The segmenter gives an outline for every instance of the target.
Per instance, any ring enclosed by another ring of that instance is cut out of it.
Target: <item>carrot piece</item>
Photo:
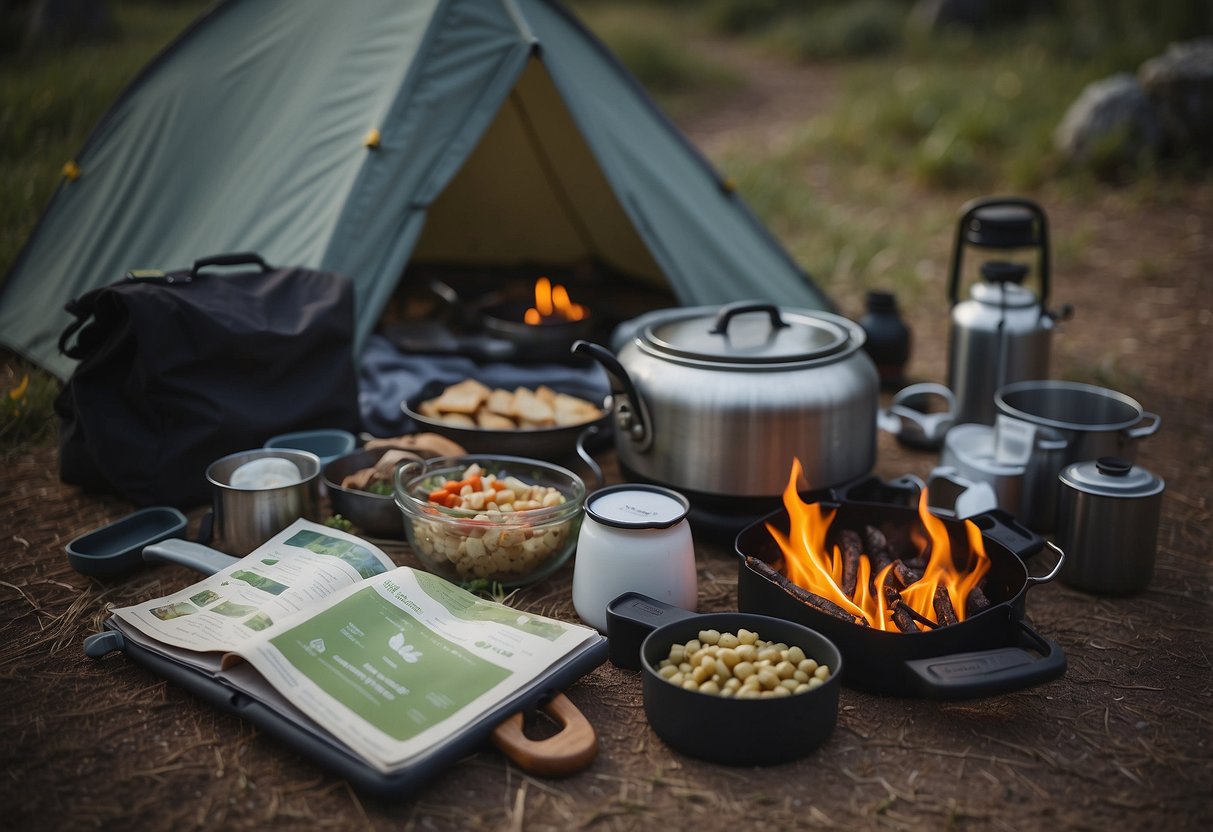
[[[443,489],[439,488],[432,491],[427,495],[427,501],[441,504],[447,493]]]
[[[500,491],[507,490],[508,486],[500,480],[495,480],[490,483],[494,491]]]
[[[471,485],[474,492],[478,492],[483,491],[482,478],[479,474],[475,474],[467,479],[467,483]]]

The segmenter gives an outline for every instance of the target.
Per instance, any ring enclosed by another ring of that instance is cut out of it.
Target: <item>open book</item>
[[[182,591],[138,605],[115,609],[106,627],[121,634],[123,650],[218,703],[239,710],[242,702],[255,704],[263,725],[302,749],[331,748],[366,765],[372,785],[391,786],[391,774],[446,761],[469,750],[514,710],[533,706],[547,693],[570,683],[605,660],[605,639],[587,627],[523,612],[478,597],[428,572],[395,566],[384,553],[363,539],[301,519],[248,555]]]

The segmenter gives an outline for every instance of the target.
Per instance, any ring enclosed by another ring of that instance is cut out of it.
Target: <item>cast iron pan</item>
[[[785,618],[819,630],[836,643],[848,666],[844,683],[853,688],[881,694],[948,699],[988,696],[1022,689],[1060,677],[1067,666],[1061,646],[1035,632],[1024,620],[1025,594],[1031,587],[1054,579],[1065,557],[1044,577],[1030,576],[1021,558],[1043,549],[1044,540],[1016,522],[1011,515],[998,509],[970,518],[981,531],[991,564],[984,590],[992,606],[953,625],[915,633],[888,632],[839,619],[797,600],[746,561],[751,557],[779,569],[783,554],[765,526],[768,522],[787,532],[788,513],[783,508],[741,531],[734,547],[739,558],[738,609]],[[879,527],[885,522],[910,525],[919,523],[915,507],[846,501],[828,504],[838,508],[832,528],[862,530],[867,523]],[[953,546],[967,546],[963,521],[941,518],[947,527]]]
[[[696,614],[637,593],[625,593],[607,605],[609,659],[619,667],[641,670],[644,707],[649,722],[662,741],[684,754],[715,763],[740,766],[769,765],[787,762],[805,755],[825,742],[836,724],[843,657],[831,641],[818,632],[791,621],[760,615],[733,612]],[[698,637],[699,631],[708,628],[735,633],[742,627],[757,633],[763,639],[801,647],[807,655],[834,671],[824,684],[813,690],[780,698],[758,699],[724,698],[681,688],[659,677],[656,668],[672,646]]]
[[[449,384],[445,382],[435,381],[425,385],[419,393],[401,403],[403,413],[425,429],[446,437],[460,444],[470,453],[484,453],[531,458],[561,463],[578,456],[593,474],[593,487],[599,487],[604,481],[601,469],[591,454],[590,447],[609,438],[611,425],[611,407],[598,401],[599,391],[558,383],[549,385],[554,391],[575,396],[602,406],[600,418],[581,424],[543,428],[499,430],[451,425],[421,414],[418,409],[422,402],[437,397]]]

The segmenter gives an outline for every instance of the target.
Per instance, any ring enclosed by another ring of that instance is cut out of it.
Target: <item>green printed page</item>
[[[356,592],[322,612],[272,638],[270,643],[297,669],[328,694],[371,725],[397,741],[405,741],[438,724],[506,679],[511,672],[475,655],[418,624],[409,613],[384,598],[370,586]]]
[[[554,642],[570,628],[558,621],[531,615],[503,605],[482,600],[471,593],[431,573],[416,571],[414,576],[420,588],[455,617],[465,621],[483,621],[503,625]]]

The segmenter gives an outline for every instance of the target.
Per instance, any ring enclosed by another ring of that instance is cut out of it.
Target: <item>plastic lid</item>
[[[605,525],[626,529],[659,529],[671,527],[684,519],[690,508],[689,501],[682,495],[672,490],[657,486],[637,484],[623,484],[600,489],[587,500],[585,507],[586,514],[594,520]]]
[[[863,330],[838,316],[781,309],[756,308],[732,313],[721,329],[720,316],[715,314],[693,314],[653,324],[643,332],[642,342],[659,354],[718,364],[781,364],[798,363],[837,355],[863,342]]]
[[[1118,457],[1102,457],[1096,460],[1075,463],[1066,467],[1059,476],[1064,484],[1079,491],[1095,495],[1117,497],[1147,497],[1163,492],[1165,485],[1163,481],[1145,469]]]

